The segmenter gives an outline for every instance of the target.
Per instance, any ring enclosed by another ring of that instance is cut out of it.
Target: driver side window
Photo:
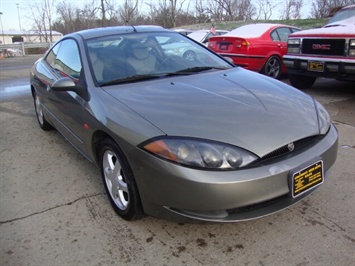
[[[64,76],[68,76],[73,78],[77,80],[79,79],[82,66],[80,58],[79,51],[78,47],[76,43],[73,39],[66,39],[54,47],[49,55],[53,54],[55,58],[47,58],[47,62],[51,64],[51,65],[60,75]]]

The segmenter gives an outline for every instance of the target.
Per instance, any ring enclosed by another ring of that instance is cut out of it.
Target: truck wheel
[[[293,74],[288,74],[288,77],[291,84],[293,86],[300,90],[307,89],[313,86],[317,78],[312,76],[308,76]]]

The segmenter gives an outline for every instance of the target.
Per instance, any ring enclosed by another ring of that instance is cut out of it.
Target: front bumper
[[[320,77],[340,79],[355,81],[355,59],[345,59],[327,58],[323,58],[307,56],[285,55],[283,58],[283,62],[286,67],[289,74],[293,74],[313,76]],[[323,65],[323,71],[311,71],[309,68],[309,62],[318,62]]]
[[[135,150],[128,156],[134,173],[145,213],[158,217],[179,220],[184,217],[200,220],[219,222],[230,222],[251,219],[264,216],[281,210],[297,202],[313,192],[315,188],[296,198],[291,197],[289,182],[290,172],[320,160],[323,161],[324,176],[327,176],[337,157],[338,137],[337,129],[332,125],[326,136],[319,141],[281,160],[273,161],[248,169],[236,171],[204,171],[183,167],[157,158],[138,149]]]

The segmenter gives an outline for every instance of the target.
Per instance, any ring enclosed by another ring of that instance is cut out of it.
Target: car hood
[[[229,143],[251,151],[261,157],[277,148],[302,138],[319,134],[316,112],[313,99],[309,96],[281,82],[241,68],[234,68],[230,70],[204,73],[188,76],[168,78],[131,84],[111,86],[103,88],[111,95],[154,125],[166,134],[172,136],[181,136],[201,138]]]
[[[349,35],[350,36],[354,36],[355,32],[354,33],[355,27],[354,23],[350,24],[339,22],[335,23],[325,25],[323,28],[318,28],[306,30],[299,31],[291,34],[290,37],[302,36],[319,37],[317,36],[324,37],[324,35],[327,35],[338,36],[342,36],[344,37]]]

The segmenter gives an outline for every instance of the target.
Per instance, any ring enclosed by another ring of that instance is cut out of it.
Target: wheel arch
[[[100,151],[103,146],[100,145],[105,141],[106,144],[112,142],[111,145],[115,144],[119,150],[117,156],[119,156],[123,166],[124,164],[132,175],[132,189],[136,191],[136,197],[135,206],[137,211],[132,217],[126,218],[120,215],[123,218],[127,220],[133,220],[140,219],[144,214],[144,210],[140,195],[140,193],[134,173],[130,163],[119,142],[113,137],[108,133],[102,130],[97,130],[92,137],[92,147],[94,158],[100,169],[101,167]],[[114,203],[110,200],[112,205]]]
[[[98,165],[100,164],[99,153],[100,145],[104,139],[110,139],[115,142],[117,143],[111,135],[110,136],[107,132],[100,130],[98,130],[93,134],[91,143],[92,151],[96,164]]]
[[[30,85],[31,93],[32,97],[34,98],[35,89],[33,85],[32,84]]]

